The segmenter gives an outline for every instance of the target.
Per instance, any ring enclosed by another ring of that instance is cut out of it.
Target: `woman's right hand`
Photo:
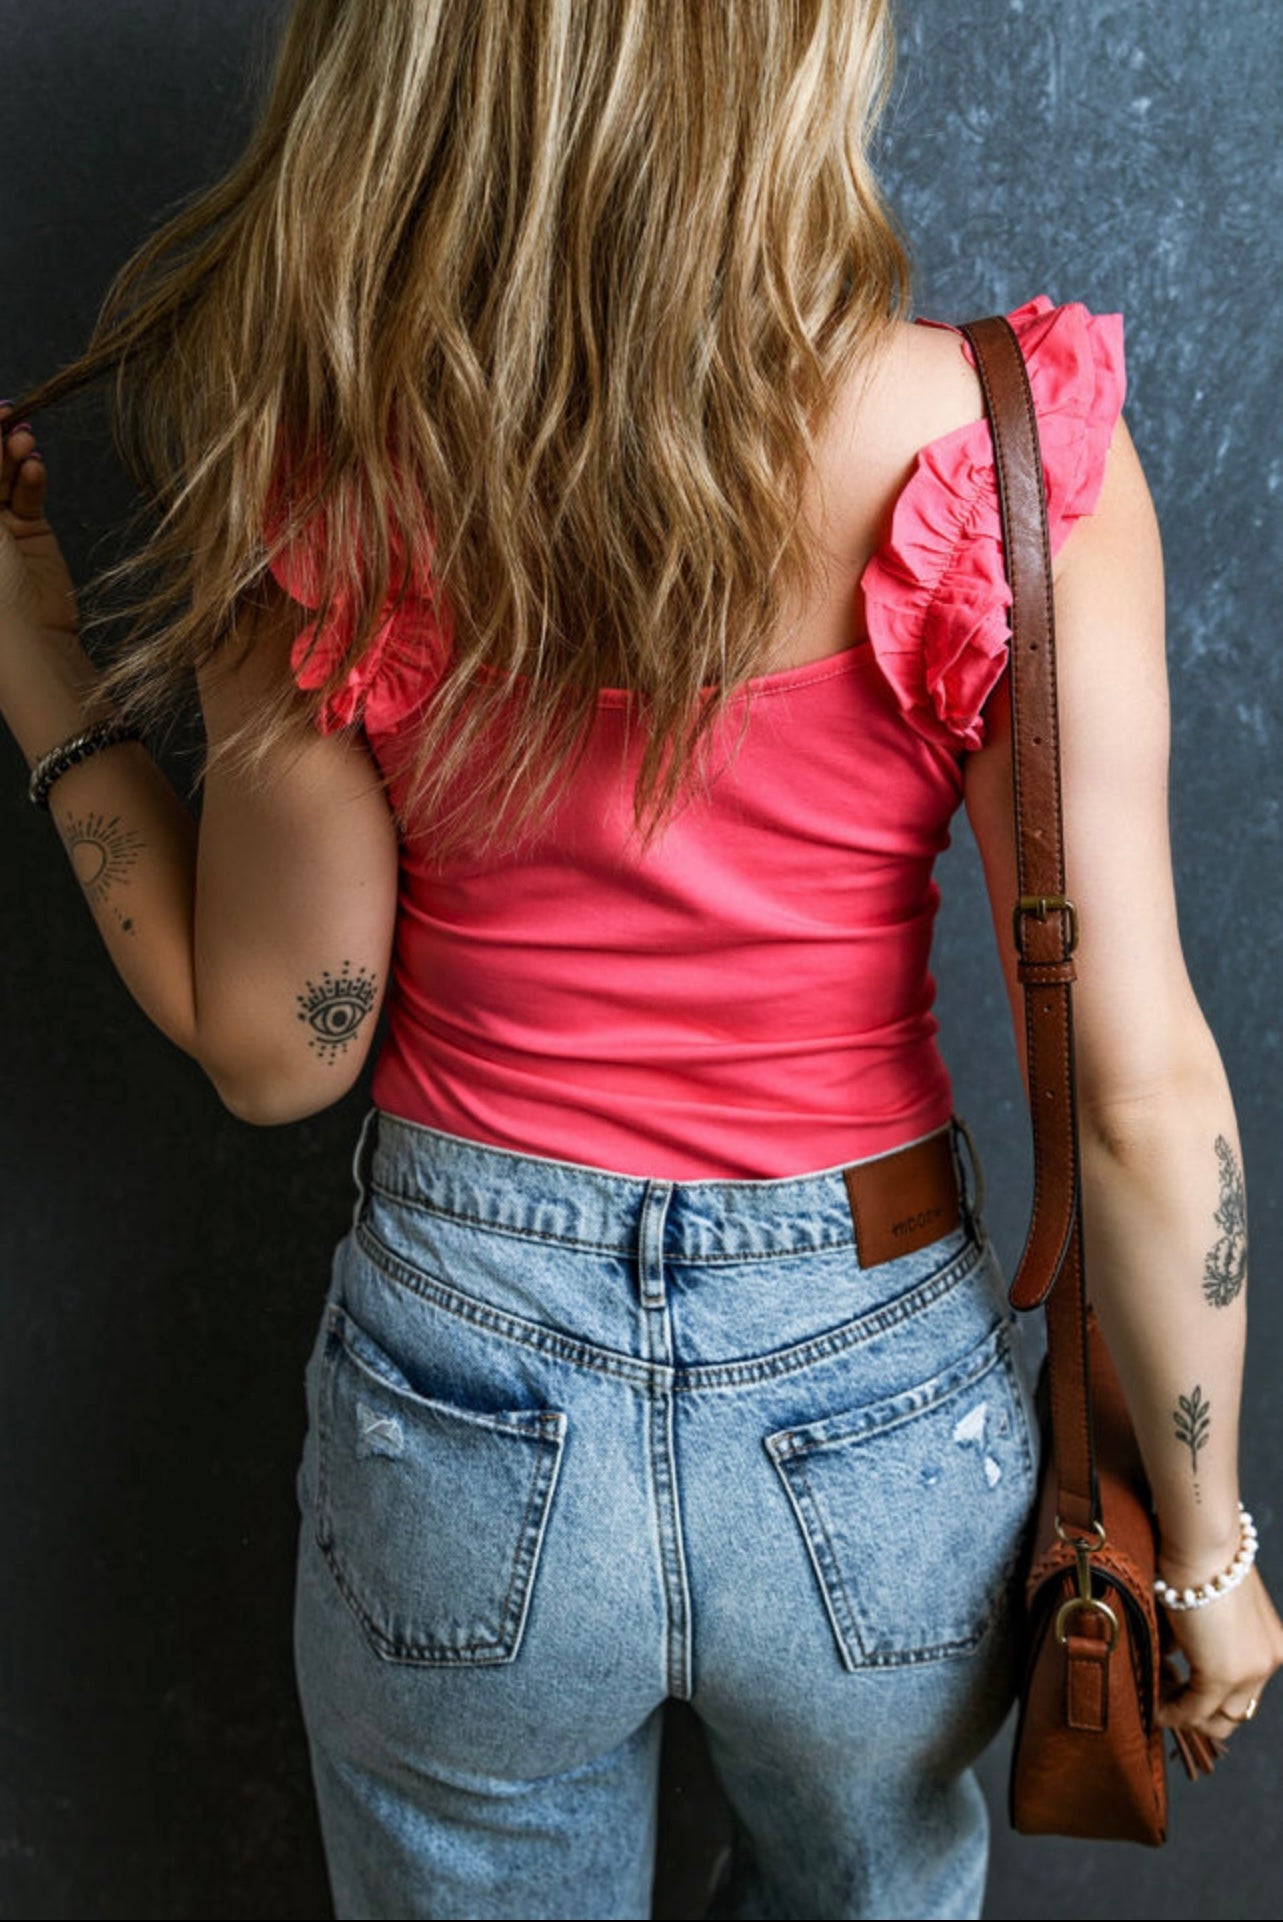
[[[1182,1683],[1167,1693],[1159,1708],[1158,1720],[1163,1727],[1196,1728],[1223,1741],[1245,1725],[1242,1719],[1253,1697],[1259,1701],[1271,1677],[1283,1664],[1283,1624],[1255,1564],[1235,1588],[1203,1608],[1167,1611],[1177,1645],[1188,1661],[1189,1673]],[[1160,1555],[1160,1562],[1165,1578],[1176,1583],[1179,1574]]]

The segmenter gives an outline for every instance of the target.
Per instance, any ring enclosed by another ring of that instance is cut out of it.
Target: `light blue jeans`
[[[840,1169],[772,1180],[650,1180],[476,1143],[369,1108],[354,1155],[354,1221],[339,1245],[305,1379],[307,1426],[296,1482],[301,1516],[294,1630],[296,1674],[332,1891],[339,1918],[647,1918],[651,1906],[662,1702],[671,1695],[692,1704],[735,1819],[736,1848],[708,1913],[740,1918],[979,1917],[990,1830],[972,1762],[1000,1727],[1016,1693],[1015,1572],[1036,1493],[1038,1429],[1003,1275],[979,1213],[984,1180],[963,1122],[948,1123],[963,1196],[963,1222],[930,1246],[863,1268]]]

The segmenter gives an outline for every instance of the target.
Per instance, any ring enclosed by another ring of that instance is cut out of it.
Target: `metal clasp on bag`
[[[1059,909],[1067,916],[1067,937],[1063,959],[1073,954],[1078,944],[1078,925],[1076,908],[1073,902],[1063,895],[1021,895],[1013,907],[1013,936],[1015,948],[1020,959],[1026,959],[1021,942],[1021,917],[1025,914],[1032,914],[1042,921],[1046,920],[1049,911]]]
[[[1106,1538],[1103,1526],[1099,1521],[1094,1522],[1095,1539],[1084,1538],[1081,1534],[1067,1532],[1056,1515],[1054,1525],[1059,1539],[1074,1548],[1079,1593],[1067,1599],[1057,1611],[1054,1626],[1056,1640],[1063,1646],[1067,1641],[1066,1618],[1076,1610],[1086,1609],[1101,1613],[1109,1623],[1110,1635],[1107,1647],[1111,1653],[1119,1641],[1119,1625],[1116,1615],[1107,1603],[1092,1594],[1089,1555],[1104,1546]]]

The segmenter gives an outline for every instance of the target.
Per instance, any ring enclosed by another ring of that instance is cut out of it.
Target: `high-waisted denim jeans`
[[[358,1199],[333,1270],[306,1376],[307,1429],[296,1479],[301,1516],[294,1630],[297,1679],[336,1914],[344,1918],[644,1918],[650,1915],[663,1700],[691,1703],[735,1819],[736,1849],[708,1913],[730,1917],[978,1917],[990,1832],[972,1762],[997,1731],[1016,1695],[1015,1573],[1036,1490],[1039,1433],[1001,1269],[980,1217],[984,1177],[961,1119],[948,1123],[963,1192],[963,1221],[928,1247],[862,1267],[840,1169],[775,1180],[651,1180],[479,1144],[369,1108],[352,1163]]]

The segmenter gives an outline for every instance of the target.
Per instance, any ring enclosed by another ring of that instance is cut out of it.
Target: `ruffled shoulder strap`
[[[316,726],[325,735],[359,722],[371,738],[391,733],[419,711],[443,672],[450,642],[432,611],[422,575],[417,569],[399,610],[381,622],[368,651],[317,711]],[[309,690],[322,686],[349,646],[354,632],[351,593],[342,590],[326,623],[310,622],[297,633],[291,651],[291,665],[298,687]],[[322,529],[314,521],[270,559],[269,571],[290,597],[309,610],[319,609]],[[390,607],[404,573],[404,548],[393,530],[393,577],[385,607]],[[274,494],[265,535],[269,543],[277,539],[285,520],[280,492]]]
[[[895,503],[890,530],[860,577],[871,647],[908,723],[927,739],[957,754],[983,745],[985,732],[982,708],[1008,661],[1011,593],[1005,574],[992,435],[987,415],[925,445]],[[1094,510],[1103,484],[1105,461],[1126,393],[1122,313],[1092,314],[1080,301],[1056,305],[1041,293],[1007,314],[1026,359],[1041,445],[1053,560],[1076,520]],[[960,349],[973,367],[976,358],[969,342],[959,333]]]

